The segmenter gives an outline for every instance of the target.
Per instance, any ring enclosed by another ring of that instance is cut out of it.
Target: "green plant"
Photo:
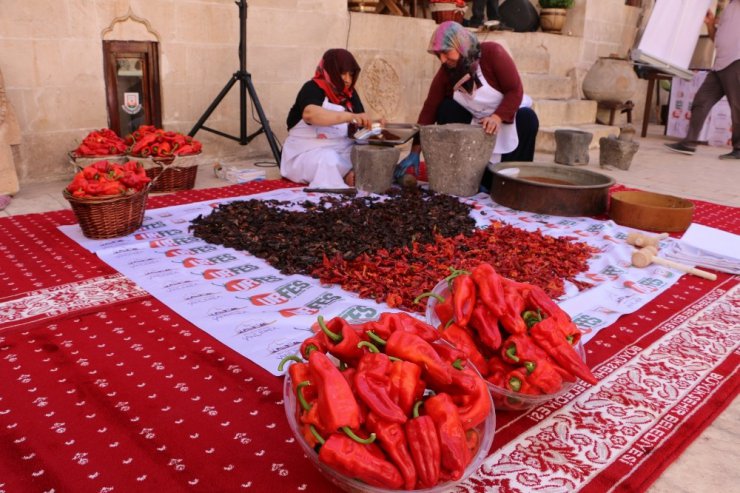
[[[574,3],[574,0],[539,0],[539,3],[542,8],[558,8],[567,9],[572,7]]]

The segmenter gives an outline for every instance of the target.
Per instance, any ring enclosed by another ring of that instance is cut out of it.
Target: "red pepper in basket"
[[[376,434],[377,439],[381,447],[398,469],[404,481],[403,487],[408,490],[414,489],[417,479],[417,475],[415,466],[409,450],[402,425],[398,423],[392,423],[384,421],[374,414],[369,413],[366,423],[368,430]]]
[[[495,355],[488,360],[488,374],[486,380],[495,385],[502,388],[506,388],[505,379],[507,374],[516,368],[514,366],[509,364],[502,360],[500,356]]]
[[[470,460],[465,431],[459,416],[457,408],[449,394],[439,393],[426,400],[424,406],[426,414],[431,417],[435,425],[440,443],[441,465],[445,475],[452,480],[459,480]]]
[[[448,322],[452,319],[454,315],[454,311],[452,301],[452,296],[447,296],[444,300],[435,304],[434,311],[442,326],[446,326]]]
[[[386,348],[386,354],[408,361],[418,364],[422,369],[423,373],[428,380],[436,385],[444,385],[452,383],[452,370],[451,366],[444,362],[432,345],[417,335],[408,332],[396,331],[391,334],[387,341]]]
[[[504,311],[504,294],[503,279],[489,263],[481,263],[472,270],[471,276],[477,287],[478,297],[496,318],[500,318]]]
[[[476,286],[470,274],[463,273],[458,275],[453,279],[452,283],[453,311],[455,320],[458,325],[465,327],[470,320],[476,301]]]
[[[557,320],[556,328],[571,345],[575,345],[579,342],[583,332],[573,323],[569,315],[556,304],[546,293],[543,289],[535,285],[531,285],[526,292],[526,301],[530,305],[530,309],[534,308],[538,310],[547,317],[553,318]]]
[[[301,345],[299,351],[300,356],[304,358],[304,359],[308,359],[310,352],[314,350],[318,350],[320,352],[326,352],[326,339],[323,333],[320,333],[315,336],[309,337],[304,340]]]
[[[511,284],[504,282],[504,303],[503,312],[500,318],[501,325],[511,334],[523,334],[527,332],[527,326],[521,315],[525,310],[525,302],[519,291]]]
[[[472,336],[465,329],[454,323],[445,328],[441,325],[439,330],[443,339],[449,342],[464,353],[464,357],[472,362],[481,374],[485,375],[488,371],[487,367],[487,363],[485,359],[478,349]]]
[[[417,413],[421,400],[414,406],[413,417],[405,425],[405,433],[410,452],[417,472],[419,488],[426,488],[434,486],[439,482],[441,457],[439,437],[433,420],[429,415],[421,416]]]
[[[562,331],[558,329],[558,322],[554,317],[549,317],[532,326],[530,332],[533,340],[540,347],[554,360],[563,368],[574,375],[593,385],[597,384],[597,381],[574,348],[563,335]]]
[[[495,350],[500,347],[502,339],[498,324],[498,319],[488,307],[479,301],[474,309],[470,323],[470,327],[476,331],[482,343],[491,350]]]
[[[362,340],[354,328],[341,317],[335,317],[325,323],[323,317],[319,315],[318,320],[318,324],[322,333],[327,337],[325,338],[327,351],[338,359],[348,364],[355,364],[365,352],[357,346]]]
[[[522,368],[516,368],[508,373],[505,378],[505,388],[511,391],[531,395],[540,395],[541,391],[535,386],[530,383],[527,377],[526,370]]]
[[[341,433],[333,433],[320,448],[319,455],[319,460],[338,472],[349,477],[355,478],[370,485],[398,490],[405,482],[395,465],[384,459],[382,453],[375,444],[365,444],[359,443]]]
[[[544,393],[552,394],[560,390],[563,385],[563,379],[560,373],[556,370],[555,366],[546,359],[535,359],[526,368],[529,373],[529,382],[538,388]]]
[[[318,395],[317,402],[321,421],[329,431],[335,431],[347,427],[351,429],[358,429],[361,423],[360,409],[350,386],[344,376],[325,354],[318,351],[312,351],[309,356],[309,365],[312,385],[316,386]]]
[[[407,416],[411,413],[414,403],[422,398],[425,388],[425,384],[421,377],[422,370],[420,366],[412,362],[399,360],[392,362],[389,374],[389,393],[394,402],[396,402]]]
[[[468,430],[477,426],[486,419],[491,410],[491,401],[489,389],[485,381],[481,378],[470,368],[466,367],[463,371],[474,377],[476,387],[473,393],[466,394],[452,395],[453,400],[457,406],[459,415],[464,428]]]
[[[400,312],[391,314],[391,319],[396,330],[400,330],[417,335],[428,342],[432,342],[438,340],[440,337],[439,333],[431,326],[425,322],[418,319],[404,312]]]
[[[504,361],[517,365],[526,367],[530,374],[534,371],[535,363],[542,360],[546,361],[545,367],[550,367],[557,373],[561,380],[572,382],[576,380],[575,376],[560,366],[539,346],[534,341],[529,335],[517,334],[506,339],[502,346],[501,355]],[[540,368],[540,372],[544,369]]]
[[[354,389],[357,395],[371,411],[384,421],[395,423],[404,423],[407,419],[406,415],[400,407],[394,402],[389,393],[389,379],[388,375],[391,364],[389,358],[385,354],[368,352],[364,354],[360,360],[354,376]]]

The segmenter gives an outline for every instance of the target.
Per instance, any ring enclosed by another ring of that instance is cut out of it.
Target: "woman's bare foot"
[[[351,170],[345,175],[344,180],[347,185],[351,187],[355,187],[355,175],[354,171]]]

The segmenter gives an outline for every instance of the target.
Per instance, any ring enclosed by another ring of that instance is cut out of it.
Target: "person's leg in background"
[[[509,153],[502,155],[502,162],[509,162],[513,161],[524,162],[530,162],[534,160],[536,138],[539,127],[539,120],[535,112],[531,108],[523,107],[517,111],[516,118],[516,126],[519,143],[516,149]]]
[[[499,0],[487,0],[486,4],[487,8],[487,20],[500,20],[499,9]]]
[[[469,27],[479,27],[483,24],[484,18],[484,13],[486,6],[486,0],[473,0],[472,11],[472,15],[469,21]]]
[[[675,152],[691,155],[695,152],[695,148],[701,131],[705,121],[711,109],[725,94],[723,87],[717,72],[711,71],[707,75],[705,80],[697,91],[691,106],[691,115],[689,123],[689,129],[685,138],[676,143],[665,144],[665,147]]]
[[[732,135],[731,139],[732,145],[732,150],[730,153],[721,155],[719,159],[740,159],[740,60],[737,60],[717,73],[729,103],[731,115],[732,129]]]

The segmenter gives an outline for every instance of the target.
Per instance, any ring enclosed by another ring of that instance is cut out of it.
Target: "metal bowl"
[[[499,163],[492,171],[493,176],[490,193],[492,199],[499,204],[517,210],[561,216],[594,216],[604,214],[607,209],[609,188],[615,184],[614,179],[602,174],[574,167],[552,164],[513,162]]]

